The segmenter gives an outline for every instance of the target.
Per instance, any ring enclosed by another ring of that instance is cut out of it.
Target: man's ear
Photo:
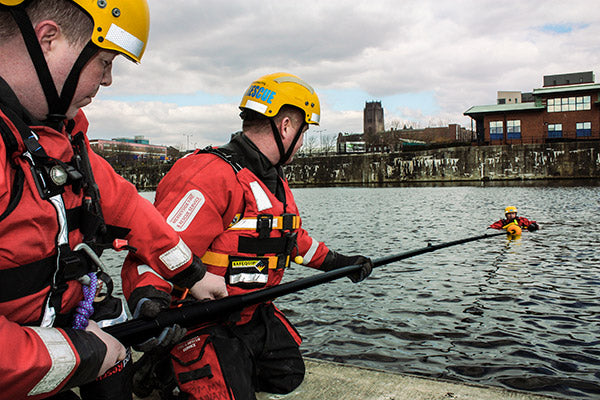
[[[62,33],[59,25],[55,22],[51,20],[45,20],[40,22],[36,25],[34,29],[39,43],[44,54],[49,52],[54,49],[56,41]]]
[[[292,121],[290,117],[286,116],[287,117],[282,118],[279,128],[282,139],[286,139],[287,137],[291,135],[295,135],[295,132],[291,132],[294,130],[293,129]]]

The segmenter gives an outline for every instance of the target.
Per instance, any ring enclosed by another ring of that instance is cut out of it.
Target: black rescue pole
[[[204,322],[215,321],[245,307],[274,299],[278,297],[332,281],[347,276],[360,269],[361,265],[352,265],[264,289],[240,295],[231,296],[218,300],[203,302],[196,302],[184,305],[180,307],[163,311],[153,320],[136,319],[104,328],[105,331],[115,337],[126,346],[137,344],[159,334],[161,330],[174,324],[178,324],[184,327],[191,327]],[[376,267],[388,264],[440,249],[500,235],[506,235],[505,231],[485,234],[434,245],[410,251],[373,260],[373,265]]]

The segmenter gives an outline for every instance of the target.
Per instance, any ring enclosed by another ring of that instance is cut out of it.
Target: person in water
[[[360,269],[348,277],[354,282],[359,282],[371,274],[372,260],[360,255],[346,256],[331,250],[323,243],[314,239],[303,229],[297,206],[282,167],[290,162],[302,144],[304,135],[309,126],[318,124],[320,117],[319,99],[312,87],[296,76],[286,73],[265,75],[253,82],[243,96],[241,103],[242,132],[234,134],[227,145],[216,148],[208,147],[178,161],[160,183],[157,190],[155,205],[196,254],[200,255],[210,272],[225,277],[229,295],[242,294],[279,284],[291,261],[323,271],[327,271],[351,265],[362,265]],[[303,381],[305,370],[299,347],[302,338],[287,319],[270,301],[249,307],[216,323],[192,328],[184,340],[166,354],[165,360],[169,365],[160,371],[170,371],[180,390],[190,399],[225,399],[248,400],[255,399],[255,392],[289,393]],[[138,269],[139,262],[133,255],[126,260],[123,285],[131,310],[136,310],[142,301],[164,304],[164,299],[176,299],[176,292],[152,272]],[[151,383],[154,379],[134,379],[134,383]],[[165,374],[155,373],[161,380],[170,379]]]
[[[531,232],[535,231],[539,229],[539,225],[535,221],[529,220],[524,217],[519,217],[517,214],[517,208],[513,206],[509,206],[505,208],[505,219],[498,220],[489,226],[489,228],[494,229],[504,229],[510,232],[514,229],[515,226],[521,228],[526,229]]]

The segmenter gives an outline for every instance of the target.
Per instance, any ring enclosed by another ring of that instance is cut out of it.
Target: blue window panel
[[[521,139],[521,132],[519,131],[517,132],[508,132],[507,135],[507,139]]]
[[[548,137],[551,138],[561,138],[562,136],[562,130],[558,131],[549,131],[548,133]]]
[[[503,134],[501,133],[491,133],[490,135],[490,139],[493,140],[503,140]]]
[[[577,129],[576,132],[576,136],[579,137],[587,137],[591,136],[591,129]]]

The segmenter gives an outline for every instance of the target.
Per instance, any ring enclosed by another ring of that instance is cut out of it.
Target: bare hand
[[[98,377],[102,376],[105,372],[126,357],[126,349],[118,340],[101,329],[96,322],[90,320],[86,331],[94,334],[104,342],[107,348],[107,351],[100,369],[98,373]]]
[[[202,280],[195,283],[190,289],[191,294],[198,300],[212,300],[222,298],[228,295],[224,279],[222,276],[206,272],[206,273]]]

